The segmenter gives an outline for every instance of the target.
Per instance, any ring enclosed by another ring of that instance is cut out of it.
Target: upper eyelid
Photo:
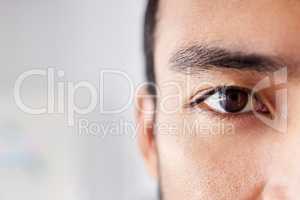
[[[213,95],[218,91],[218,87],[214,88],[213,88],[207,91],[199,97],[195,99],[195,96],[196,98],[199,94],[200,93],[195,94],[191,99],[190,106],[194,106],[204,101],[208,98]]]

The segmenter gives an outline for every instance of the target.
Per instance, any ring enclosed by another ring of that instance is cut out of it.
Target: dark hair
[[[158,8],[158,0],[149,0],[146,9],[145,17],[144,22],[144,31],[143,35],[144,39],[144,47],[143,45],[144,52],[146,71],[145,69],[146,77],[147,81],[150,83],[148,88],[148,92],[151,94],[156,94],[156,92],[155,87],[151,86],[151,84],[155,84],[155,80],[154,59],[154,52],[155,38],[156,20],[156,16]]]

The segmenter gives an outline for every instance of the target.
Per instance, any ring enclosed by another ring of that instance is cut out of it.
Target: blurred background
[[[154,182],[147,174],[136,144],[133,114],[132,90],[145,80],[143,74],[144,69],[142,51],[142,23],[146,1],[140,0],[17,0],[0,0],[0,22],[1,26],[0,49],[1,56],[0,113],[0,200],[63,200],[116,200],[155,199],[156,187]],[[69,106],[71,99],[79,109],[86,107],[95,99],[90,90],[79,86],[84,81],[96,89],[96,106],[84,114],[78,114]],[[37,114],[30,114],[24,111],[15,100],[18,93],[23,104],[31,108],[43,108],[44,112]],[[26,72],[31,73],[38,69],[41,75],[32,75],[23,80],[19,88],[15,84]],[[79,84],[76,92],[70,94],[70,87]],[[53,92],[49,96],[49,86]],[[71,117],[74,124],[69,124]],[[101,78],[104,72],[108,72]],[[118,110],[126,105],[124,109]]]

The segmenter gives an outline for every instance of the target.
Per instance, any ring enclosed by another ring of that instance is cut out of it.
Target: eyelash
[[[266,114],[271,116],[268,117],[272,117],[268,107],[267,107],[264,102],[261,102],[261,100],[260,96],[256,93],[254,93],[253,96],[249,95],[253,92],[252,91],[251,89],[237,86],[219,86],[205,92],[201,95],[195,95],[188,104],[188,107],[193,109],[194,110],[203,112],[205,111],[208,113],[221,118],[225,120],[226,119],[234,119],[238,118],[239,119],[243,119],[244,117],[248,118],[252,116],[253,116],[252,109],[248,112],[236,113],[232,113],[228,112],[224,113],[216,111],[211,108],[199,108],[205,101],[214,95],[215,95],[219,92],[223,92],[227,89],[229,88],[233,88],[237,91],[244,92],[248,95],[246,100],[252,102],[253,99],[257,102],[261,105],[265,106],[265,107],[269,113],[270,114]],[[209,107],[208,105],[205,106]],[[251,98],[253,98],[252,99],[248,99]]]

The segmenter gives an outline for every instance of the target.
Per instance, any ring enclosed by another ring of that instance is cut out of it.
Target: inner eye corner
[[[259,113],[262,114],[273,120],[274,119],[276,114],[276,110],[275,108],[270,101],[268,101],[267,97],[266,97],[258,92],[254,94],[254,100],[261,103],[261,105],[263,105],[265,107],[266,111]],[[253,104],[256,102],[252,102],[252,106],[254,106]]]

